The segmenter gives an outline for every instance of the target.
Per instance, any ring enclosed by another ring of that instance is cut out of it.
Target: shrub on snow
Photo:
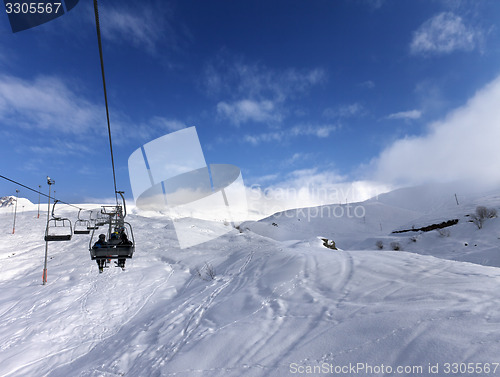
[[[493,218],[497,216],[497,212],[496,209],[488,209],[487,207],[483,206],[477,206],[475,214],[471,215],[471,222],[472,222],[479,228],[477,229],[481,229],[483,226],[484,221],[489,218]]]

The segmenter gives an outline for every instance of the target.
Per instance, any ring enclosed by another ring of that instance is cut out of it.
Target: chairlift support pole
[[[12,234],[16,233],[15,232],[15,227],[17,211],[17,206],[19,194],[19,189],[16,189],[16,199],[14,215],[13,225],[13,229]]]
[[[122,199],[123,207],[124,211],[123,216],[123,220],[126,217],[127,213],[125,199],[123,193],[124,195],[124,191],[116,191],[116,193],[120,195]]]
[[[38,195],[39,193],[38,198],[38,213],[37,218],[41,217],[40,216],[40,197],[41,185],[38,185],[39,188]]]
[[[48,205],[47,219],[46,230],[46,234],[47,232],[49,223],[50,213],[51,185],[56,183],[56,182],[48,177],[47,178],[47,182],[49,186]],[[46,241],[45,250],[45,256],[43,273],[43,277],[42,284],[45,285],[47,281],[47,266],[48,246],[48,241]]]

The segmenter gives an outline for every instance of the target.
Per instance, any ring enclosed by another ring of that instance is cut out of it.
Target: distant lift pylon
[[[100,273],[102,273],[104,268],[108,267],[107,264],[112,259],[117,259],[116,266],[125,269],[125,260],[132,258],[135,248],[135,243],[132,226],[124,220],[127,214],[125,201],[122,190],[115,193],[120,194],[122,201],[122,205],[118,204],[115,206],[101,206],[101,216],[106,217],[108,226],[107,233],[103,233],[95,238],[95,228],[92,232],[92,235],[89,244],[90,255],[92,260],[96,260]]]

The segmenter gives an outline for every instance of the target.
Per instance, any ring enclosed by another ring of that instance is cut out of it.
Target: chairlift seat
[[[86,229],[84,230],[74,230],[74,232],[72,233],[77,234],[90,234],[90,229]]]
[[[126,209],[125,205],[122,206],[119,205],[115,206],[102,206],[100,216],[95,221],[96,226],[91,235],[89,243],[89,249],[91,260],[96,260],[101,273],[106,266],[109,259],[117,259],[117,267],[125,268],[125,260],[132,258],[135,250],[135,241],[132,226],[128,223],[124,221],[126,214]],[[99,243],[94,243],[97,226],[103,226],[107,225],[107,231],[105,235],[107,240],[104,244]],[[124,204],[123,192],[118,192],[121,196]]]
[[[92,219],[88,221],[87,226],[87,230],[92,230],[99,229],[99,228],[96,223],[96,220],[94,219]]]
[[[133,245],[117,245],[109,244],[107,245],[102,245],[99,247],[95,246],[91,248],[90,253],[92,260],[104,258],[113,259],[132,258],[135,248]]]
[[[90,233],[90,229],[88,229],[88,227],[90,224],[91,223],[87,220],[82,220],[80,219],[75,222],[74,227],[73,233],[76,234],[88,234]]]
[[[45,241],[67,241],[71,240],[72,236],[73,235],[70,234],[66,235],[46,235],[44,238]]]
[[[48,221],[46,230],[44,238],[45,241],[67,241],[71,240],[73,232],[72,231],[71,221],[68,218],[54,217]]]

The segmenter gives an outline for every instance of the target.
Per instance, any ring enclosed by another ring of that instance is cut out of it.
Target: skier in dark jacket
[[[100,233],[98,241],[95,243],[93,247],[96,248],[101,248],[101,247],[106,245],[107,244],[105,239],[105,235]]]
[[[120,244],[118,245],[127,246],[131,246],[132,244],[132,243],[128,238],[126,233],[124,232],[122,232],[120,236]]]
[[[100,233],[98,241],[93,245],[93,248],[101,248],[106,246],[107,244],[106,240],[105,239],[105,235]],[[106,259],[102,258],[97,258],[96,261],[98,265],[99,271],[101,274],[103,271],[103,269],[105,265]]]

